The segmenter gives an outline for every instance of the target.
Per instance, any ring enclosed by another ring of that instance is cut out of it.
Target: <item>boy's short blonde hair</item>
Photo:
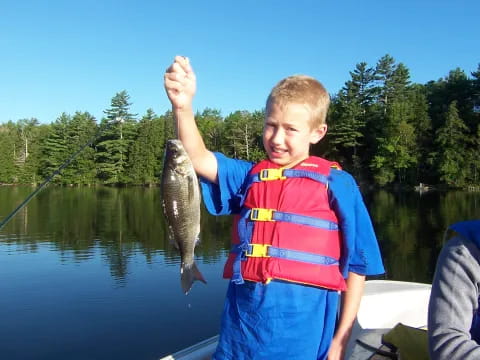
[[[302,104],[308,107],[311,113],[311,125],[313,129],[325,123],[330,102],[330,96],[322,84],[317,80],[312,77],[304,75],[294,75],[286,78],[277,83],[271,91],[266,103],[266,110],[268,115],[270,105],[275,104],[282,107],[292,103],[298,104]]]

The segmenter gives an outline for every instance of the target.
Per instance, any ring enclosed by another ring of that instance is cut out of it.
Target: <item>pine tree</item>
[[[370,116],[376,90],[374,87],[375,74],[373,68],[368,67],[365,61],[357,64],[353,72],[350,72],[351,80],[347,81],[336,97],[332,98],[332,109],[329,115],[329,121],[330,126],[329,137],[329,142],[337,151],[337,156],[345,168],[352,169],[354,175],[359,176],[362,168],[361,159],[358,155],[358,148],[365,146],[365,128]]]
[[[469,128],[471,133],[476,132],[476,117],[473,111],[475,96],[474,81],[468,78],[465,72],[459,68],[455,68],[457,69],[450,71],[446,79],[446,91],[448,95],[447,98],[448,104],[455,100],[457,103],[457,108],[460,117]]]
[[[15,172],[15,135],[16,131],[14,122],[9,121],[8,123],[0,125],[0,184],[4,183],[11,184],[15,182],[16,175]]]
[[[393,91],[392,81],[396,67],[394,58],[388,54],[386,54],[377,62],[375,70],[375,79],[377,82],[376,91],[378,98],[378,102],[382,105],[384,114],[386,114],[386,110],[388,105],[390,101],[390,96]]]
[[[162,124],[163,135],[162,144],[162,148],[164,149],[167,141],[170,139],[174,139],[177,137],[176,132],[176,123],[172,112],[169,109],[164,115],[160,117]]]
[[[417,161],[415,153],[415,135],[413,123],[413,114],[411,110],[409,81],[409,70],[401,63],[397,65],[391,55],[386,55],[378,61],[376,68],[376,74],[379,111],[370,124],[369,128],[375,137],[369,142],[375,144],[370,167],[374,172],[374,177],[381,186],[396,181],[404,182],[410,169],[414,168]]]
[[[417,160],[416,174],[414,181],[416,183],[430,183],[434,181],[434,177],[435,175],[433,167],[429,160],[433,141],[432,124],[428,111],[429,108],[425,92],[425,87],[421,85],[415,84],[410,88],[409,95],[409,100],[411,116],[411,123],[415,130],[415,142],[412,151],[416,154]]]
[[[357,154],[358,148],[364,144],[362,140],[364,136],[363,131],[365,127],[365,123],[361,106],[359,102],[348,91],[340,92],[338,96],[332,99],[332,108],[328,122],[330,127],[329,134],[330,142],[338,152],[339,159],[346,168],[352,167],[354,170],[358,159]]]
[[[471,164],[470,179],[471,184],[480,185],[480,155],[479,157],[480,151],[480,122],[477,126],[476,136],[474,138],[472,151],[470,153]]]
[[[205,108],[202,113],[197,113],[195,117],[199,130],[202,135],[204,141],[207,148],[213,151],[216,150],[216,151],[220,150],[223,119],[221,116],[220,111],[215,109]]]
[[[256,113],[252,114],[247,111],[236,111],[225,118],[225,137],[226,143],[225,145],[227,154],[236,158],[251,160],[260,156],[258,141],[261,137],[263,126],[263,119],[261,113]]]
[[[125,90],[116,94],[111,101],[111,107],[104,111],[106,118],[102,119],[101,126],[105,129],[96,146],[97,177],[106,184],[125,184],[131,181],[127,169],[128,159],[130,148],[136,136],[136,123],[135,118],[136,114],[131,114],[129,109],[131,105],[129,101],[130,97]]]
[[[70,156],[80,150],[85,144],[89,144],[77,155],[73,163],[65,169],[71,172],[71,182],[77,184],[94,184],[96,180],[95,152],[94,145],[95,136],[98,134],[98,129],[95,118],[88,112],[77,112],[73,116],[69,128],[69,137],[70,147],[69,154]]]
[[[68,129],[71,119],[69,115],[63,112],[50,126],[48,135],[43,142],[42,147],[42,161],[41,176],[46,179],[58,168],[59,168],[68,157],[69,146]],[[58,183],[65,179],[60,175],[58,175],[52,181]]]
[[[155,114],[152,109],[148,109],[145,115],[143,116],[138,125],[138,135],[133,145],[129,161],[129,171],[133,184],[153,184],[159,180],[160,161],[162,152],[163,128],[163,124]]]
[[[439,151],[437,154],[438,167],[440,175],[440,179],[451,186],[460,187],[464,185],[467,174],[468,166],[465,159],[468,159],[467,148],[468,128],[459,116],[456,100],[449,105],[447,113],[445,115],[445,125],[436,131],[436,143],[439,147]]]

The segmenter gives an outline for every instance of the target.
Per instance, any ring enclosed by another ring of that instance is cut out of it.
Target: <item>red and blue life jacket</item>
[[[312,156],[290,169],[283,169],[268,160],[261,161],[251,169],[244,196],[242,210],[234,219],[232,250],[225,266],[224,277],[229,278],[236,283],[241,283],[245,280],[267,283],[273,279],[282,280],[337,290],[346,290],[345,281],[340,270],[339,261],[342,249],[342,243],[337,216],[329,205],[328,186],[327,178],[332,167],[339,168],[338,164],[324,159]]]

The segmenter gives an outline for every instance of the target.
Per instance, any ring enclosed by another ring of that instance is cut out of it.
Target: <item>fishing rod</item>
[[[48,183],[66,167],[88,146],[89,146],[99,137],[101,133],[108,129],[111,125],[124,122],[124,120],[120,117],[116,117],[115,119],[109,122],[102,128],[101,126],[94,136],[90,139],[83,145],[68,159],[58,168],[33,192],[4,219],[0,223],[0,230],[24,207],[28,204],[28,202],[40,192]]]

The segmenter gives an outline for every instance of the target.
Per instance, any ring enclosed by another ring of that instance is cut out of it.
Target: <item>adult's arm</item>
[[[429,348],[431,359],[466,360],[480,359],[480,345],[475,341],[471,339],[470,330],[472,323],[473,316],[478,307],[480,267],[478,262],[480,258],[480,250],[471,242],[458,236],[448,242],[442,250],[437,263],[429,305],[428,322]]]

